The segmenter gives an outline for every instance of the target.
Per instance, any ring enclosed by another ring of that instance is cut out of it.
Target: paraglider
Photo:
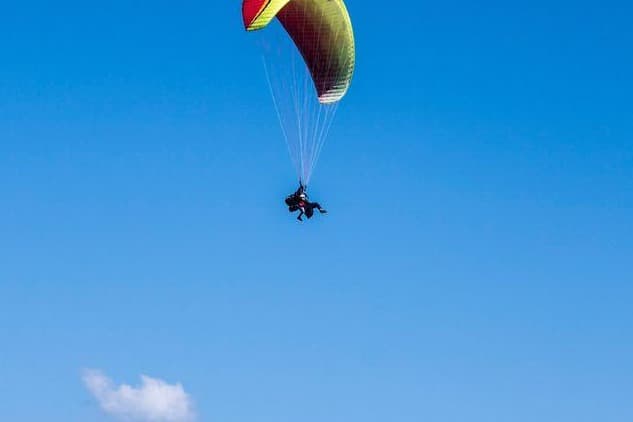
[[[289,212],[301,211],[300,212],[296,220],[303,221],[302,216],[305,215],[309,220],[313,215],[316,208],[322,215],[328,212],[317,202],[311,202],[308,198],[305,186],[301,184],[300,185],[296,192],[286,197],[285,202],[288,207]]]
[[[300,211],[299,221],[304,214],[310,219],[315,209],[324,212],[320,205],[301,198],[310,180],[333,121],[339,103],[349,89],[355,65],[355,43],[351,20],[343,0],[243,0],[242,11],[244,26],[247,31],[254,31],[269,27],[276,18],[283,30],[279,37],[265,43],[264,61],[266,74],[277,117],[300,183],[300,189],[285,199],[289,208]],[[268,34],[274,34],[274,28],[269,28]],[[283,59],[279,62],[275,60],[279,57]],[[284,51],[284,45],[290,45]]]

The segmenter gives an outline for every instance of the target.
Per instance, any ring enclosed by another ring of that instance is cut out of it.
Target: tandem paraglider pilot
[[[314,210],[317,209],[321,214],[328,213],[318,202],[311,202],[308,198],[305,187],[301,182],[300,185],[296,192],[286,197],[285,202],[288,207],[289,212],[300,211],[297,220],[302,221],[303,214],[309,219],[314,215]]]

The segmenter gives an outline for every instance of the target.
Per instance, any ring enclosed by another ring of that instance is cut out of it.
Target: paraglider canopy
[[[342,0],[243,0],[242,12],[245,29],[250,31],[265,28],[276,16],[300,52],[310,72],[320,104],[330,104],[339,101],[346,93],[350,85],[355,63],[355,50],[354,37],[350,17]]]

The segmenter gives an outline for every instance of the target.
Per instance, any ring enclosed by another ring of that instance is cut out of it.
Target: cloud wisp
[[[194,422],[196,418],[194,413],[192,400],[184,390],[181,384],[169,384],[162,380],[143,375],[141,377],[141,384],[137,387],[124,384],[116,386],[110,378],[98,370],[85,370],[81,376],[86,387],[95,398],[104,412],[116,418],[126,421],[151,422]]]

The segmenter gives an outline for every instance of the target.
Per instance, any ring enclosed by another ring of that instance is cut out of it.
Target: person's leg
[[[327,211],[323,208],[321,206],[317,201],[316,203],[315,201],[314,206],[320,213],[327,213]]]
[[[299,207],[299,210],[300,212],[297,218],[297,220],[302,221],[302,217],[304,214],[304,209],[303,207]]]

